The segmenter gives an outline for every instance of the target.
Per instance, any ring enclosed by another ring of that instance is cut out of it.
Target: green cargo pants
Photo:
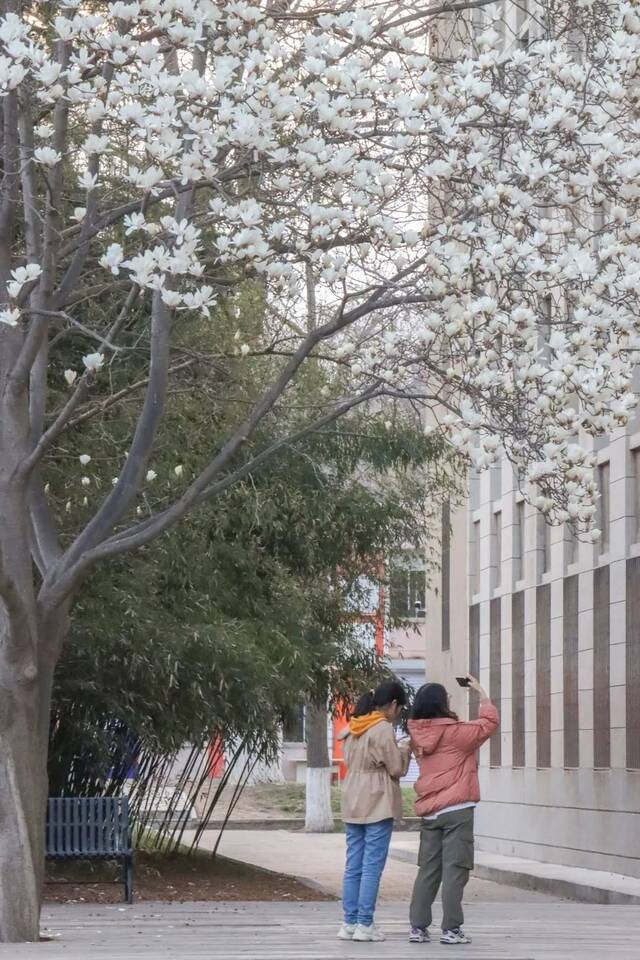
[[[443,909],[442,930],[451,930],[463,925],[462,896],[474,863],[474,807],[442,814],[435,819],[422,821],[418,864],[419,868],[413,891],[410,913],[410,922],[413,927],[424,928],[430,926],[432,919],[432,906],[441,884]]]

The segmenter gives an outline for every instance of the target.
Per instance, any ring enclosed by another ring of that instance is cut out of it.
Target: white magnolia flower
[[[182,301],[182,297],[179,291],[163,288],[161,292],[161,298],[166,305],[173,308],[179,306]]]
[[[78,185],[88,192],[92,191],[97,186],[98,180],[98,174],[92,174],[88,171],[83,171],[78,178]]]
[[[96,352],[83,356],[82,360],[85,367],[90,373],[98,371],[103,366],[105,359],[104,354],[97,352]]]
[[[67,368],[64,372],[64,377],[68,385],[71,386],[73,385],[77,378],[77,372]]]
[[[105,136],[89,135],[83,144],[83,148],[89,155],[99,155],[105,153],[109,148],[109,138]]]
[[[118,275],[119,273],[119,269],[124,257],[123,250],[119,243],[112,243],[100,259],[100,265],[104,268],[110,270],[111,274]]]
[[[17,326],[20,318],[20,310],[16,308],[6,308],[4,309],[0,309],[0,322],[8,326],[13,327]]]
[[[92,459],[90,455],[86,454],[81,454],[79,457],[79,461],[82,466],[86,466],[91,460]]]
[[[149,469],[147,472],[146,477],[146,481],[148,482],[152,482],[157,478],[157,474],[153,469]]]
[[[52,148],[47,146],[34,149],[34,159],[42,165],[47,167],[52,168],[61,162],[62,158],[61,154]]]
[[[40,265],[34,262],[30,262],[24,266],[19,267],[11,272],[12,280],[6,285],[11,298],[14,299],[18,297],[22,289],[26,284],[31,283],[38,279],[42,273],[42,269]]]
[[[250,352],[250,347],[248,344],[244,343],[240,346],[240,348],[239,352],[242,357],[246,357]]]
[[[90,485],[91,481],[89,477],[84,475],[81,479],[81,483],[83,487],[87,487]]]
[[[183,474],[184,469],[183,465],[176,465],[174,468],[174,473],[176,477],[180,478]]]

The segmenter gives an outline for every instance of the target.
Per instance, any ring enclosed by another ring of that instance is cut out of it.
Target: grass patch
[[[268,817],[279,813],[282,817],[303,818],[305,814],[305,784],[287,783],[285,784],[268,784],[256,785],[246,790],[251,792],[251,801],[258,819],[261,812]],[[402,787],[403,807],[403,817],[415,817],[414,805],[415,793],[412,787]],[[337,818],[340,814],[340,805],[341,787],[332,785],[331,793],[332,811]]]

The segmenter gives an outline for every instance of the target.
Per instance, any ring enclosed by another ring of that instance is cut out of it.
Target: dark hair
[[[439,683],[427,683],[420,688],[415,696],[411,719],[427,719],[446,718],[458,721],[458,716],[449,709],[447,689]]]
[[[395,701],[401,706],[405,706],[407,699],[407,694],[403,685],[398,680],[389,680],[383,682],[374,690],[369,690],[358,699],[353,714],[354,717],[362,716],[370,713],[377,709],[388,705]]]

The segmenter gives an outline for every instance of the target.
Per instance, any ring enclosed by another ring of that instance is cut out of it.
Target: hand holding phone
[[[465,687],[478,693],[481,699],[488,699],[488,695],[477,679],[470,674],[465,677],[456,677],[456,680],[461,687]]]

